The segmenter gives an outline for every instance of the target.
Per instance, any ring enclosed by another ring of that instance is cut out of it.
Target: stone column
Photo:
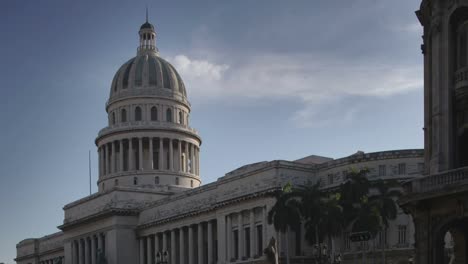
[[[96,244],[96,240],[94,236],[95,235],[91,236],[91,264],[96,264],[96,253],[97,255],[96,250],[97,246]]]
[[[163,241],[163,245],[162,252],[163,252],[167,251],[168,247],[167,246],[167,234],[168,233],[164,232],[162,234]]]
[[[184,233],[183,228],[182,226],[179,230],[179,264],[185,264],[185,257],[186,251],[185,253],[185,248]]]
[[[244,248],[243,244],[244,241],[242,219],[242,212],[239,212],[238,217],[238,248],[239,258],[237,259],[241,260],[244,255]]]
[[[104,175],[110,174],[109,173],[109,169],[108,171],[109,166],[108,161],[108,148],[107,144],[104,144],[103,146],[104,154],[103,152],[104,156],[103,154],[104,162]]]
[[[139,243],[140,244],[139,249],[139,263],[141,264],[145,264],[145,258],[144,253],[145,255],[144,248],[144,238],[142,238],[144,237],[140,238]]]
[[[163,138],[160,138],[159,145],[160,143],[159,148],[159,170],[163,170],[163,154],[164,156],[163,147]]]
[[[128,170],[130,171],[134,169],[134,159],[133,155],[134,155],[133,147],[132,138],[129,138],[129,142],[128,159]]]
[[[100,147],[98,148],[98,152],[99,168],[99,178],[103,176],[103,164],[102,160],[103,162],[102,155],[102,147]]]
[[[197,242],[198,254],[198,264],[204,263],[204,259],[203,240],[203,227],[202,223],[200,223],[196,226],[198,226],[197,236],[198,238]]]
[[[143,165],[143,138],[139,138],[139,170],[144,170]]]
[[[155,237],[155,257],[157,253],[160,252],[161,252],[159,245],[159,236],[156,232]]]
[[[75,241],[72,241],[71,244],[71,262],[67,261],[67,263],[76,264],[77,264],[77,257],[76,250],[77,250]]]
[[[110,171],[111,173],[115,173],[116,169],[115,167],[115,163],[116,157],[115,159],[116,154],[115,143],[113,140],[110,144],[111,144],[111,154],[110,159],[111,159],[110,163],[111,167]]]
[[[185,160],[184,164],[185,170],[183,171],[187,173],[189,172],[188,168],[189,152],[189,142],[185,142]]]
[[[229,263],[233,256],[233,248],[232,243],[233,245],[232,236],[232,222],[231,215],[227,215],[227,224],[226,235],[227,239],[226,244],[226,252],[227,260]]]
[[[256,241],[255,238],[255,213],[254,215],[255,210],[252,208],[250,211],[250,256],[247,257],[253,258],[253,256],[255,256]]]
[[[124,168],[124,161],[123,140],[119,140],[119,171],[122,172],[123,172]]]
[[[189,226],[188,229],[188,246],[189,250],[188,257],[188,264],[193,264],[195,263],[194,258],[195,258],[194,249],[194,235],[193,226]]]
[[[154,166],[153,161],[154,157],[153,156],[153,139],[151,136],[149,139],[149,157],[150,163],[149,161],[150,166],[150,170],[154,170]]]
[[[170,161],[169,159],[170,165],[170,171],[174,171],[174,166],[173,149],[173,140],[171,139],[169,139],[169,155]]]
[[[217,247],[218,263],[225,263],[226,259],[227,259],[226,254],[227,241],[226,236],[226,217],[223,215],[221,215],[217,217],[217,222],[216,220],[217,226]]]
[[[90,264],[91,263],[90,254],[90,250],[89,252],[90,247],[90,243],[87,242],[91,242],[87,239],[89,238],[85,238],[84,241],[84,246],[85,262],[86,264]]]
[[[171,232],[171,246],[170,259],[169,263],[176,263],[176,236],[175,229],[172,229]]]
[[[195,174],[195,169],[194,152],[194,145],[192,144],[190,144],[190,158],[191,168],[190,172],[191,174]]]
[[[147,261],[149,264],[153,264],[152,251],[152,249],[151,236],[148,236],[147,239]]]
[[[79,257],[78,255],[79,264],[84,264],[84,258],[83,254],[84,249],[83,245],[84,246],[82,242],[82,239],[79,239],[78,242],[78,253]]]
[[[181,172],[182,172],[182,147],[181,140],[178,140],[178,160],[177,158],[178,162],[178,171]]]
[[[207,249],[208,253],[207,258],[207,262],[208,264],[212,264],[213,262],[213,223],[212,221],[208,221],[207,226]]]

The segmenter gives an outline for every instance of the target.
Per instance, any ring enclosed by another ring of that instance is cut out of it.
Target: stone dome
[[[171,64],[157,55],[155,52],[147,52],[147,53],[139,55],[124,63],[116,73],[113,79],[110,96],[112,98],[120,94],[129,92],[135,94],[130,91],[138,91],[138,88],[143,94],[140,95],[155,95],[159,93],[161,94],[172,95],[186,99],[186,91],[185,86],[179,74]]]
[[[154,30],[154,26],[150,23],[149,22],[145,22],[140,28],[140,30],[145,29],[149,29]]]

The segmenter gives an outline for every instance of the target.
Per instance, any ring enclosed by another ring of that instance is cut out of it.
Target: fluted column
[[[198,166],[198,162],[197,147],[198,146],[194,145],[193,150],[193,174],[197,175],[198,173],[197,174]]]
[[[139,245],[140,243],[139,250],[139,263],[141,264],[145,264],[144,246],[144,238],[140,238]]]
[[[192,144],[190,144],[190,161],[191,167],[190,172],[191,174],[195,174],[195,173],[194,169],[195,171],[194,153],[194,145]]]
[[[213,223],[212,221],[208,221],[207,226],[207,249],[208,253],[207,258],[207,262],[208,264],[212,264],[213,262]]]
[[[188,248],[189,248],[188,261],[189,263],[187,264],[194,264],[195,255],[194,254],[194,235],[193,226],[189,226],[188,229]]]
[[[84,246],[85,262],[86,264],[90,264],[91,263],[90,254],[90,242],[87,237],[86,239],[85,237],[84,242]]]
[[[163,170],[163,154],[164,156],[163,147],[163,138],[160,138],[159,143],[159,170]]]
[[[149,150],[150,170],[153,170],[154,169],[153,158],[154,160],[153,155],[153,139],[151,136],[149,139]]]
[[[139,138],[139,170],[143,170],[143,141],[142,143],[143,139],[144,138]]]
[[[185,254],[186,254],[185,250],[185,246],[184,233],[183,228],[180,228],[179,231],[179,264],[185,264]]]
[[[169,139],[169,155],[170,171],[174,171],[174,166],[173,149],[173,140],[171,139]]]
[[[98,149],[99,165],[99,178],[103,176],[104,175],[103,170],[103,166],[102,151],[102,147],[99,147]]]
[[[96,240],[94,236],[91,236],[91,264],[96,264],[96,249],[97,245],[96,244]]]
[[[233,248],[232,243],[233,245],[232,238],[232,222],[231,215],[227,215],[226,223],[227,227],[226,234],[227,239],[226,244],[226,252],[227,260],[229,263],[233,255],[232,252],[233,252]]]
[[[172,229],[171,232],[171,246],[170,259],[169,263],[176,263],[176,234],[175,229]]]
[[[121,172],[123,171],[124,165],[124,161],[123,163],[124,158],[123,151],[123,140],[119,140],[118,143],[119,141],[119,167],[118,171]]]
[[[182,147],[181,140],[178,140],[178,160],[177,158],[178,162],[178,171],[181,172],[182,172]]]
[[[134,163],[134,159],[133,154],[134,156],[133,145],[132,138],[129,138],[129,142],[128,159],[128,169],[129,171],[133,170]]]
[[[151,236],[148,236],[147,239],[147,261],[149,264],[153,264],[152,251],[152,249]]]
[[[250,256],[247,256],[251,258],[255,255],[256,238],[255,240],[255,218],[254,209],[251,209],[250,212]]]
[[[205,263],[203,262],[204,258],[203,253],[204,253],[203,246],[203,228],[202,223],[199,223],[198,226],[197,236],[198,238],[197,243],[198,247],[198,264]]]

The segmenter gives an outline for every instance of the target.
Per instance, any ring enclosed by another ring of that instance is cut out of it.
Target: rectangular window
[[[251,254],[250,250],[251,244],[250,231],[250,227],[246,227],[245,229],[244,227],[244,241],[245,249],[244,247],[245,253],[245,257],[250,258]]]
[[[405,175],[406,173],[406,165],[405,163],[402,163],[398,164],[398,174],[401,175]]]
[[[333,184],[333,179],[334,181],[333,177],[333,174],[328,174],[328,184]]]
[[[406,235],[407,231],[407,226],[405,225],[399,225],[398,228],[398,244],[405,244],[407,243],[407,239]]]
[[[386,176],[386,165],[379,165],[379,176]]]
[[[234,259],[239,259],[239,231],[237,230],[233,230],[233,238],[234,254]]]
[[[262,225],[258,225],[256,226],[257,242],[257,254],[258,256],[262,256],[263,252],[263,227]]]

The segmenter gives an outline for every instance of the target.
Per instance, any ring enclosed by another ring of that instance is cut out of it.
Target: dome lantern
[[[138,48],[138,54],[142,54],[149,51],[150,52],[158,53],[158,49],[156,47],[156,33],[152,24],[148,22],[148,11],[146,8],[146,22],[140,27],[139,34],[140,40],[140,44]]]

